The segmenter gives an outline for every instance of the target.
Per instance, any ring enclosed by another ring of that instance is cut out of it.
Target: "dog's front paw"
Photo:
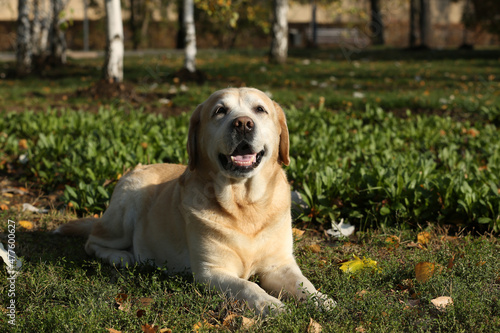
[[[285,306],[282,302],[277,299],[273,297],[269,297],[269,298],[255,302],[254,306],[253,306],[258,315],[262,316],[263,318],[270,315],[276,315],[281,313],[285,311]]]
[[[318,292],[310,296],[316,306],[317,307],[322,311],[329,311],[334,309],[337,305],[337,303],[332,299],[326,295],[319,292]]]

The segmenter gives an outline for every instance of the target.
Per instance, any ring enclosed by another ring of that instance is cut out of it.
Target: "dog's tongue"
[[[232,154],[231,159],[233,163],[234,164],[238,166],[249,166],[253,164],[256,160],[256,155],[255,153],[253,154],[237,155],[233,155]]]

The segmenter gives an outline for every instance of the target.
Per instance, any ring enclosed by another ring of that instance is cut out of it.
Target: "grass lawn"
[[[43,75],[20,79],[13,76],[13,63],[0,64],[0,212],[1,242],[7,247],[10,233],[15,236],[15,253],[23,259],[22,270],[13,283],[0,283],[0,330],[18,332],[100,331],[105,332],[167,332],[212,331],[315,332],[320,326],[324,332],[495,332],[500,330],[500,245],[496,236],[500,226],[500,50],[466,52],[446,51],[416,52],[376,49],[345,56],[340,50],[292,51],[288,63],[282,67],[267,64],[263,51],[200,51],[198,66],[207,76],[203,84],[184,82],[174,75],[182,63],[182,54],[167,51],[159,56],[130,57],[125,60],[125,84],[104,100],[95,82],[99,79],[102,59],[71,60],[68,68],[44,71]],[[310,304],[288,301],[288,313],[258,321],[245,307],[192,281],[192,276],[166,276],[162,270],[144,265],[118,270],[84,254],[84,239],[52,236],[49,231],[77,215],[100,214],[105,207],[118,177],[138,163],[186,162],[185,144],[189,113],[214,90],[230,86],[253,86],[267,92],[286,109],[290,133],[292,163],[286,170],[294,189],[301,192],[309,207],[294,215],[294,227],[306,232],[295,240],[297,260],[305,275],[319,288],[337,301],[337,309],[321,313]],[[342,219],[356,225],[356,233],[348,238],[334,239],[324,233],[332,222]],[[340,267],[355,256],[365,260],[362,270],[345,273]],[[16,327],[9,324],[10,301],[15,300]],[[41,214],[22,209],[25,203],[50,210]],[[434,304],[442,296],[453,303],[441,308]],[[0,269],[0,280],[9,281],[8,271]],[[368,265],[369,259],[377,262],[375,267]]]

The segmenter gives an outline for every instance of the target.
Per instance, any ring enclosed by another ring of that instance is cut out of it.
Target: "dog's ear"
[[[289,151],[289,134],[285,114],[279,104],[273,101],[274,106],[278,114],[278,118],[281,130],[280,136],[279,149],[279,162],[280,162],[288,166],[290,162]]]
[[[188,133],[187,149],[188,153],[189,160],[188,165],[190,170],[194,170],[196,166],[197,162],[197,142],[199,133],[199,127],[201,116],[201,111],[203,107],[203,104],[200,104],[195,110],[192,115],[190,119],[190,123]]]

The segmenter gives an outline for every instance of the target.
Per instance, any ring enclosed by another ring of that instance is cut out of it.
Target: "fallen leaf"
[[[441,296],[431,300],[431,302],[438,310],[443,311],[449,306],[453,304],[453,301],[451,297],[445,296]]]
[[[420,305],[420,300],[418,299],[411,299],[409,300],[405,303],[405,304],[410,307],[412,308],[417,306]]]
[[[423,231],[425,232],[420,232],[417,236],[417,242],[423,245],[427,245],[429,242],[431,238],[431,234],[429,232]]]
[[[318,333],[322,332],[322,326],[314,320],[311,318],[310,317],[310,321],[307,328],[307,333]]]
[[[33,222],[28,221],[24,220],[22,220],[18,222],[20,226],[28,230],[29,230],[33,229],[34,225]]]
[[[27,140],[25,139],[21,139],[20,141],[19,139],[18,146],[20,150],[24,150],[28,149],[28,147]]]
[[[356,300],[361,300],[363,297],[368,291],[366,290],[363,290],[356,292],[355,297]]]
[[[355,331],[358,332],[362,333],[366,332],[366,329],[361,326],[357,327],[356,327]]]
[[[160,333],[172,333],[172,330],[168,328],[162,328],[164,329],[160,329],[159,332]]]
[[[302,230],[296,228],[292,228],[292,232],[294,237],[297,238],[301,238],[305,232],[306,231]]]
[[[112,328],[106,328],[106,330],[110,333],[121,333],[121,331],[116,330]]]
[[[412,242],[408,242],[410,243],[406,244],[407,247],[412,248],[424,249],[423,245],[419,243]]]
[[[400,242],[400,238],[394,235],[393,235],[386,238],[385,242],[387,245],[389,247],[394,249],[399,247]]]
[[[447,269],[450,270],[453,268],[455,259],[455,255],[453,255],[449,260],[448,262]]]
[[[427,282],[430,278],[436,274],[442,273],[441,272],[443,268],[441,265],[440,265],[428,262],[421,262],[417,264],[415,268],[416,280],[422,283],[423,283]]]
[[[379,271],[381,270],[377,267],[377,262],[371,259],[363,257],[363,259],[361,259],[355,255],[353,255],[355,259],[350,261],[348,261],[341,263],[340,269],[346,273],[354,273],[363,269],[368,268],[375,269]]]
[[[146,325],[142,325],[141,328],[144,333],[154,333],[158,332],[158,326],[154,325],[144,324]]]
[[[9,207],[5,204],[0,204],[0,210],[9,210]]]
[[[308,246],[309,250],[314,253],[319,253],[321,252],[321,248],[319,244],[313,244]]]

